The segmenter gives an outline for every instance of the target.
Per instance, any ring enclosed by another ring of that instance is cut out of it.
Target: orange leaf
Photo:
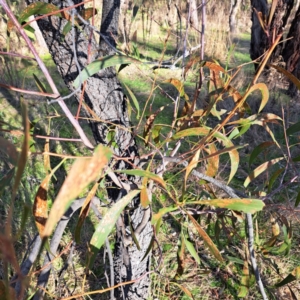
[[[71,169],[64,183],[59,192],[51,210],[42,236],[46,237],[50,236],[56,224],[60,219],[71,204],[72,202],[88,185],[99,177],[102,170],[108,162],[111,157],[111,150],[103,146],[99,145],[95,150],[93,157],[88,159],[80,159],[76,160]]]
[[[42,182],[36,194],[33,206],[33,213],[35,220],[36,225],[38,229],[40,236],[42,236],[48,216],[47,195],[49,182],[51,177],[49,173]]]

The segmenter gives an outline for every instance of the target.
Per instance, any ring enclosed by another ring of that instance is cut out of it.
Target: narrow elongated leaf
[[[296,280],[299,280],[300,278],[300,266],[297,267],[285,278],[274,286],[279,287],[280,287],[292,282]]]
[[[180,284],[176,282],[172,282],[171,280],[170,284],[175,285],[181,289],[185,294],[187,296],[191,298],[191,299],[195,299],[192,294],[190,290],[186,287],[181,284]]]
[[[298,122],[294,124],[287,129],[286,132],[287,135],[291,135],[295,133],[300,131],[300,122]]]
[[[177,281],[182,276],[184,272],[185,262],[185,241],[184,236],[182,231],[181,230],[180,239],[180,244],[177,251],[177,264],[178,264],[176,273],[175,278]]]
[[[162,178],[155,174],[151,172],[143,170],[139,170],[135,169],[136,170],[117,170],[114,172],[122,173],[130,175],[132,175],[144,177],[151,179],[158,183],[165,188],[166,188],[166,183]]]
[[[235,174],[238,168],[239,162],[239,155],[231,140],[227,137],[219,132],[215,132],[213,136],[218,139],[222,141],[225,146],[225,147],[230,148],[228,147],[233,147],[233,148],[229,153],[228,151],[231,161],[231,171],[229,177],[228,183],[231,181]],[[191,128],[180,131],[173,136],[172,139],[177,139],[189,136],[196,136],[200,135],[201,136],[205,136],[209,134],[210,130],[209,128],[199,127],[195,128]]]
[[[186,202],[186,204],[191,204],[208,205],[221,208],[225,208],[246,213],[254,213],[258,211],[261,211],[265,205],[264,202],[258,199],[248,199],[244,198],[240,199],[234,199],[228,198],[230,199],[221,199],[203,200],[190,202]]]
[[[274,142],[268,141],[266,142],[264,142],[260,144],[256,147],[253,150],[250,156],[249,161],[249,167],[252,164],[260,153],[269,147],[275,144]]]
[[[299,91],[300,89],[300,80],[290,72],[286,70],[287,69],[281,67],[277,65],[270,64],[270,66],[274,68],[278,71],[285,75],[288,79],[294,83],[298,89]]]
[[[24,9],[22,11],[18,19],[18,20],[21,25],[23,21],[24,21],[31,16],[35,15],[39,15],[48,14],[59,10],[59,8],[53,4],[40,2],[36,2],[29,5]],[[9,19],[7,26],[7,31],[11,31],[14,25],[12,20]],[[62,17],[61,13],[56,13],[57,14],[54,15]]]
[[[248,261],[246,260],[245,259],[243,267],[243,271],[241,281],[239,290],[238,295],[239,298],[245,298],[247,295],[249,291],[250,281],[250,277],[248,265]]]
[[[185,241],[185,245],[189,252],[198,264],[200,264],[200,258],[193,244],[193,243],[190,242],[186,237],[185,235],[184,237]]]
[[[283,159],[284,159],[284,157],[280,157],[280,158],[273,159],[262,164],[258,167],[252,172],[250,174],[246,179],[244,183],[244,186],[247,187],[252,180],[253,180],[262,173]]]
[[[198,162],[200,154],[200,149],[198,149],[192,158],[190,162],[186,168],[186,172],[184,180],[184,185],[186,188],[186,182],[189,175],[193,169],[197,167]]]
[[[202,228],[196,220],[188,213],[187,212],[188,217],[192,222],[199,234],[202,238],[207,246],[215,257],[215,258],[221,262],[223,262],[223,259],[221,254],[217,248],[216,246],[208,235]]]
[[[43,234],[43,237],[49,237],[56,224],[60,219],[71,204],[74,199],[93,181],[100,177],[100,173],[111,157],[112,154],[110,149],[99,145],[95,150],[93,157],[88,159],[77,159],[73,165],[62,187],[59,192],[50,212]]]
[[[161,220],[162,217],[166,214],[170,212],[174,211],[178,209],[178,206],[176,205],[171,205],[171,206],[163,208],[158,211],[158,213],[152,215],[152,217],[151,224],[154,225]]]
[[[185,95],[184,88],[184,84],[183,82],[179,80],[174,78],[171,78],[166,80],[163,82],[167,82],[172,84],[178,91],[180,95],[180,97],[183,97]]]
[[[128,56],[115,54],[116,55],[110,55],[106,56],[94,61],[84,68],[79,75],[78,75],[73,83],[73,87],[78,88],[81,80],[81,84],[82,83],[90,77],[97,73],[101,70],[110,67],[122,64],[139,63],[140,63],[140,61],[136,59],[132,58]]]
[[[144,177],[142,181],[143,188],[141,190],[141,194],[140,198],[141,204],[145,209],[150,203],[150,200],[149,199],[147,189],[148,178]]]
[[[219,157],[218,150],[215,145],[216,144],[211,144],[207,147],[209,148],[204,150],[210,154],[208,155],[212,155],[215,154],[215,156],[213,156],[207,159],[207,162],[206,175],[212,177],[216,176],[217,173],[219,168]]]
[[[272,189],[274,183],[278,177],[284,170],[284,168],[282,168],[277,170],[272,174],[272,175],[268,183],[268,193],[270,193]]]
[[[89,261],[90,268],[93,264],[97,254],[100,249],[105,242],[105,239],[108,237],[121,213],[124,209],[130,202],[132,199],[140,193],[140,189],[131,191],[112,206],[107,212],[97,226],[95,231],[90,242],[91,254]]]
[[[14,145],[9,141],[0,136],[0,151],[5,154],[6,154],[10,163],[15,166],[17,165],[18,157],[18,153]]]
[[[123,84],[125,87],[135,107],[137,111],[137,113],[136,118],[139,119],[140,117],[140,108],[139,103],[137,99],[131,89],[124,83]]]
[[[42,236],[48,216],[47,194],[48,190],[49,182],[51,178],[50,174],[45,177],[45,178],[40,185],[36,195],[35,198],[33,206],[33,215],[35,219],[35,222],[38,229],[40,236]]]
[[[76,243],[80,243],[80,237],[81,229],[87,216],[89,212],[91,201],[92,199],[95,195],[99,184],[100,183],[96,182],[93,187],[89,192],[85,200],[83,205],[82,205],[80,213],[75,230],[75,239]]]

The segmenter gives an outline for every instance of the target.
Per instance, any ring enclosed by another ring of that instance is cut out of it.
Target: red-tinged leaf
[[[95,196],[99,184],[97,181],[89,192],[82,206],[75,230],[75,239],[76,243],[80,243],[80,236],[81,230],[85,220],[88,215],[91,203],[92,198]]]
[[[6,155],[10,163],[14,166],[18,165],[17,164],[18,158],[18,153],[15,147],[12,143],[0,136],[0,151]]]
[[[150,134],[151,130],[153,127],[155,119],[160,112],[164,110],[166,106],[162,106],[153,114],[152,114],[148,117],[147,118],[146,123],[144,127],[143,138],[144,136],[145,141],[145,145],[147,146],[149,142],[150,138]]]
[[[91,254],[89,261],[89,267],[92,267],[97,254],[100,249],[105,242],[106,239],[114,227],[117,220],[124,209],[132,200],[135,197],[140,193],[140,190],[133,190],[126,195],[122,198],[110,208],[98,224],[90,242]]]
[[[146,208],[150,203],[150,201],[148,195],[147,188],[148,178],[144,177],[142,181],[143,188],[141,190],[140,199],[142,207]]]
[[[221,72],[225,74],[226,73],[227,73],[224,68],[217,64],[212,62],[205,62],[204,66],[215,72]]]
[[[239,289],[238,296],[240,298],[244,298],[248,295],[249,291],[250,283],[250,276],[249,272],[248,261],[246,260],[245,259],[243,269],[242,276]]]
[[[254,213],[258,211],[261,211],[265,205],[264,202],[258,199],[249,199],[245,198],[239,199],[229,198],[231,199],[221,198],[223,199],[202,200],[190,202],[186,202],[186,204],[192,204],[207,205],[221,208],[225,208],[246,213]]]
[[[221,262],[223,262],[223,259],[221,254],[217,248],[216,246],[208,235],[202,228],[196,220],[188,213],[187,212],[188,217],[192,222],[199,234],[202,238],[204,241],[206,245],[210,250],[211,252],[215,257],[215,258]]]
[[[92,182],[97,179],[100,175],[102,170],[108,162],[112,155],[111,150],[103,146],[99,145],[95,150],[92,158],[86,159],[77,159],[73,165],[56,198],[53,205],[51,210],[43,233],[43,237],[47,237],[50,236],[56,224],[60,219],[71,204],[74,199]]]
[[[79,11],[79,13],[83,19],[88,20],[94,15],[94,16],[98,13],[97,9],[95,9],[92,7],[88,8],[87,8],[83,10]]]
[[[256,147],[253,150],[250,156],[249,161],[249,166],[254,162],[260,153],[264,151],[271,146],[275,144],[274,142],[268,141],[266,142],[264,142],[260,144]]]
[[[155,182],[159,184],[163,187],[166,188],[166,182],[159,176],[151,172],[143,170],[133,169],[135,170],[117,170],[114,172],[123,173],[125,174],[137,176],[144,177],[154,180]]]
[[[194,168],[196,168],[199,160],[200,153],[200,149],[198,149],[192,158],[190,162],[186,168],[186,171],[184,181],[184,185],[186,188],[186,182],[189,175]]]
[[[276,287],[280,287],[290,283],[292,282],[300,279],[300,266],[297,267],[286,277],[281,281],[275,285]]]
[[[262,173],[267,170],[274,165],[283,159],[284,159],[284,157],[280,157],[280,158],[273,159],[262,164],[258,167],[252,172],[250,174],[246,179],[244,183],[244,187],[247,187],[251,181],[252,181],[258,176]]]
[[[215,156],[213,156],[207,159],[206,175],[212,177],[216,176],[217,173],[219,168],[219,156],[217,153],[218,151],[215,145],[216,144],[211,144],[207,147],[209,148],[204,150],[210,154],[208,155],[214,155],[215,153]]]
[[[38,231],[41,237],[45,228],[45,225],[48,218],[48,214],[47,195],[48,189],[50,178],[51,180],[51,176],[50,174],[45,177],[45,178],[40,185],[36,195],[35,198],[33,206],[33,214]]]
[[[171,83],[178,91],[180,95],[180,97],[183,97],[185,95],[184,88],[184,84],[183,82],[179,80],[174,78],[171,78],[166,80],[163,82]]]
[[[81,84],[90,77],[97,73],[101,70],[110,67],[122,64],[141,63],[139,60],[124,55],[114,54],[115,55],[110,55],[102,57],[99,59],[94,61],[84,68],[79,75],[78,75],[73,83],[74,88],[78,88],[80,84],[81,82]]]

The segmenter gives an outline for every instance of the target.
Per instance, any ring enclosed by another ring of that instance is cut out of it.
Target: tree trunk
[[[283,58],[286,64],[286,69],[298,78],[300,78],[300,6],[299,6],[296,13],[291,25],[287,38],[288,40],[285,45],[284,49],[282,53]],[[298,95],[300,93],[296,86],[292,83],[290,83],[289,90],[289,94],[293,96]]]
[[[198,30],[199,28],[198,10],[197,1],[195,0],[190,0],[189,2],[190,18],[190,22],[193,27]]]
[[[268,5],[266,0],[251,0],[252,9],[251,18],[252,22],[251,33],[250,52],[250,56],[252,60],[255,60],[259,58],[266,50],[268,45],[267,40],[265,33],[262,28],[257,15],[253,8],[255,8],[257,12],[261,12],[263,16],[266,16],[268,12]],[[257,68],[257,66],[255,63],[255,68]]]
[[[101,121],[89,121],[96,143],[108,145],[107,133],[114,130],[114,138],[117,146],[113,147],[114,155],[130,159],[126,161],[119,160],[113,168],[122,169],[130,169],[139,163],[138,149],[133,134],[129,129],[130,125],[126,104],[126,99],[114,68],[106,68],[87,80],[84,95],[85,102]],[[150,209],[143,209],[140,205],[140,200],[138,198],[133,200],[130,212],[132,227],[138,231],[137,235],[141,251],[138,250],[130,235],[128,212],[122,214],[118,222],[115,247],[114,268],[115,284],[139,278],[149,270],[149,256],[142,261],[152,237],[152,228],[150,222]],[[73,51],[73,41],[72,32],[67,33],[63,41],[61,33],[67,22],[63,19],[54,16],[41,19],[38,23],[58,70],[70,91],[74,90],[72,83],[78,75],[78,71]],[[114,39],[117,35],[120,0],[103,0],[101,32],[111,44],[115,45]],[[117,299],[148,299],[150,281],[149,274],[132,285],[126,285],[114,292]],[[84,26],[82,32],[75,27],[75,44],[78,62],[81,70],[88,64],[87,58],[88,38],[91,34],[90,29]],[[101,39],[100,48],[92,37],[90,53],[90,62],[100,57],[114,53],[114,50]],[[112,181],[108,178],[111,182],[107,192],[112,202],[116,201],[128,191],[118,189]],[[134,188],[139,182],[139,178],[122,176],[119,180],[128,184]],[[66,1],[55,0],[50,2],[60,8],[67,7]],[[83,5],[76,8],[77,12],[84,9]],[[28,5],[36,0],[27,0]],[[75,0],[74,5],[82,1]],[[80,92],[75,97],[79,100]],[[94,118],[91,114],[87,112],[88,116]]]
[[[250,55],[252,60],[258,59],[260,57],[270,48],[277,36],[282,33],[284,28],[286,25],[294,4],[294,0],[278,0],[274,13],[271,20],[269,20],[269,10],[268,5],[266,0],[252,0],[251,3],[253,9],[252,12],[251,42],[250,49]],[[281,43],[277,45],[270,58],[270,63],[276,64],[282,61],[281,55],[283,44]],[[257,14],[254,9],[256,9],[257,12],[262,14],[262,20],[264,20],[265,26],[265,30],[263,30],[258,18]],[[261,58],[258,60],[261,61]]]
[[[236,33],[237,25],[237,14],[241,5],[241,1],[243,0],[231,0],[231,4],[229,16],[229,25],[231,35]]]

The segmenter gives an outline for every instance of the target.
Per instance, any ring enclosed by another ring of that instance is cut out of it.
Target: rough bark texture
[[[253,9],[252,14],[251,42],[250,49],[250,55],[253,60],[258,58],[266,52],[270,47],[273,43],[277,36],[282,33],[284,28],[286,25],[294,4],[294,0],[279,0],[276,7],[271,23],[268,25],[266,25],[265,31],[263,30],[256,13],[254,10],[255,8],[257,12],[262,14],[262,18],[265,20],[266,24],[268,23],[269,10],[268,5],[266,0],[258,1],[260,0],[252,0],[251,3]],[[283,43],[280,43],[275,49],[270,59],[270,63],[276,63],[281,60],[280,55],[282,51]]]
[[[84,97],[85,102],[101,121],[91,121],[90,123],[96,143],[108,145],[107,134],[111,129],[115,132],[114,137],[117,147],[112,148],[115,154],[122,157],[130,158],[131,164],[119,161],[115,168],[122,169],[130,169],[139,162],[138,151],[133,134],[129,131],[130,125],[126,105],[126,100],[121,85],[116,76],[114,68],[106,68],[87,80]],[[131,238],[127,212],[122,215],[118,222],[117,238],[115,246],[114,268],[115,284],[138,278],[149,270],[149,259],[142,259],[150,243],[152,232],[149,210],[141,209],[139,197],[132,202],[131,219],[134,230],[142,223],[144,228],[139,228],[138,240],[141,248],[140,252]],[[68,33],[63,42],[61,33],[66,23],[63,19],[56,17],[50,17],[37,21],[50,52],[59,72],[70,91],[74,90],[72,84],[78,73],[74,57],[72,32]],[[117,35],[120,0],[105,0],[103,5],[101,33],[107,37],[111,44],[115,45],[114,39]],[[115,295],[117,299],[147,299],[150,283],[149,275],[132,285],[127,285],[117,290]],[[76,28],[75,44],[77,56],[81,70],[87,65],[88,38],[90,35],[90,29],[83,27],[82,32]],[[112,49],[101,39],[100,46],[92,39],[90,62],[102,56],[113,53]],[[108,192],[111,201],[117,201],[126,191],[117,189],[112,182]],[[121,180],[135,187],[138,182],[139,178],[122,176]],[[49,2],[62,8],[67,6],[66,1],[55,0]],[[84,6],[79,6],[76,11],[82,10]],[[27,3],[36,2],[33,0],[27,0]],[[79,99],[79,92],[75,98]],[[73,4],[81,2],[77,0]]]
[[[297,78],[300,78],[300,5],[297,10],[296,14],[291,25],[290,30],[287,38],[290,39],[286,42],[284,50],[282,54],[284,60],[286,64],[286,69],[290,72],[294,74]],[[299,95],[299,91],[294,84],[291,83],[289,89],[289,93],[293,96],[297,94]],[[288,38],[293,38],[291,39]]]

